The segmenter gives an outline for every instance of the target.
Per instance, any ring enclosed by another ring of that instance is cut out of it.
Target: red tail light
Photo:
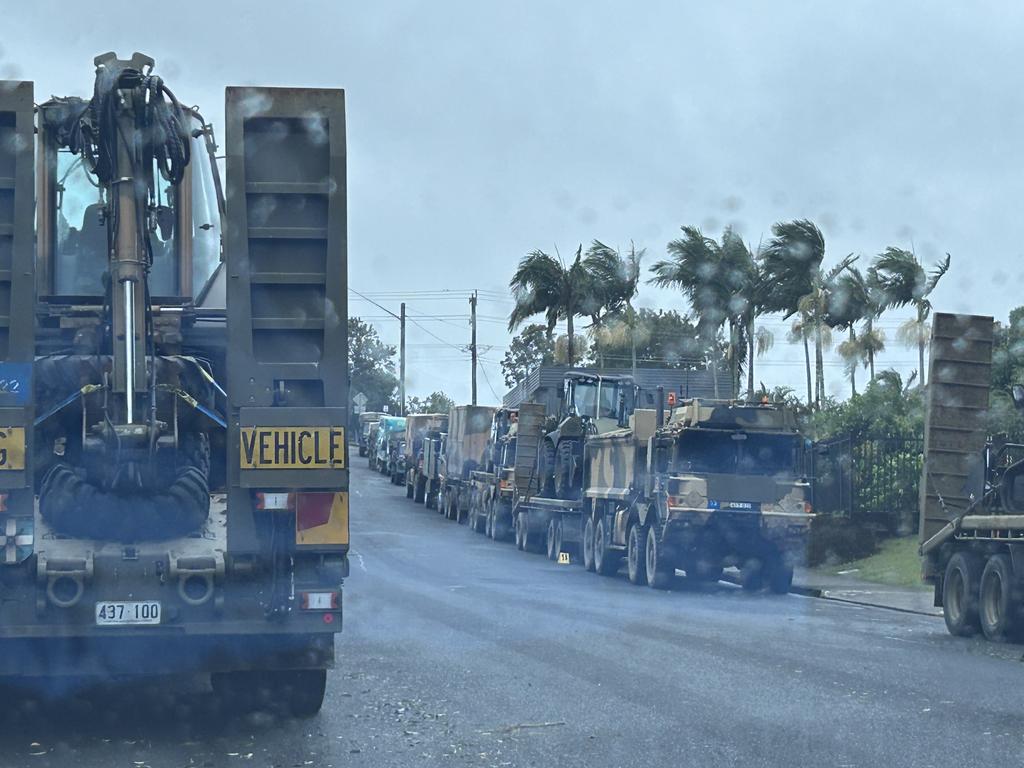
[[[300,531],[324,525],[330,520],[331,509],[334,498],[334,492],[315,492],[311,493],[296,493],[296,530]]]

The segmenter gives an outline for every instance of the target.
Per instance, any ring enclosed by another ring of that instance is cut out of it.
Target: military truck
[[[994,642],[1020,638],[1024,598],[1024,445],[1008,443],[1005,435],[989,435],[986,430],[990,396],[993,335],[992,317],[936,313],[933,319],[928,385],[926,389],[925,455],[920,486],[920,538],[924,580],[933,586],[935,606],[942,605],[947,629],[952,635],[967,636],[980,632]],[[1024,406],[1024,388],[1017,384],[1010,393],[1019,408]]]
[[[513,483],[517,441],[519,408],[498,408],[493,412],[482,468],[470,472],[470,482],[471,486],[468,521],[473,530],[496,540],[505,540],[511,530],[511,513],[514,497]],[[536,420],[538,424],[544,412],[541,406],[533,404],[526,407],[537,412]]]
[[[432,413],[428,414],[415,414],[407,417],[401,463],[399,469],[399,484],[404,477],[407,498],[413,499],[415,503],[424,503],[426,493],[426,479],[422,470],[424,440],[428,432],[434,431],[443,432],[447,430],[448,414]]]
[[[428,432],[424,440],[423,449],[423,465],[422,470],[426,483],[424,503],[427,509],[438,509],[441,484],[444,470],[443,460],[446,448],[447,433],[435,430]]]
[[[0,677],[28,678],[208,673],[228,704],[251,705],[261,698],[306,716],[320,709],[342,617],[342,582],[348,571],[348,522],[345,119],[343,91],[330,89],[232,87],[225,90],[227,199],[222,195],[213,129],[196,108],[183,107],[143,53],[124,60],[109,52],[95,58],[96,76],[90,98],[60,97],[35,105],[32,82],[0,82],[0,514],[3,520],[3,615],[0,619]]]
[[[366,440],[367,444],[366,454],[368,458],[368,468],[372,471],[376,471],[376,452],[379,422],[373,422],[368,427]]]
[[[587,443],[587,509],[582,520],[583,566],[604,576],[616,573],[625,556],[629,581],[662,589],[670,586],[678,568],[694,581],[718,581],[727,567],[739,567],[741,587],[752,592],[766,586],[776,593],[787,593],[793,581],[793,567],[805,560],[811,521],[810,485],[804,474],[804,443],[792,412],[778,405],[691,400],[670,411],[665,424],[659,411],[636,411],[632,429],[614,431],[591,439]]]
[[[370,433],[375,423],[386,414],[380,412],[364,412],[359,415],[358,421],[359,427],[357,438],[359,453],[359,457],[366,457],[368,453]]]
[[[394,484],[397,470],[397,459],[399,455],[399,443],[405,440],[406,417],[384,416],[377,422],[377,433],[376,446],[373,453],[374,468],[381,474],[390,478]]]
[[[440,474],[439,507],[447,519],[463,523],[468,516],[472,494],[471,474],[484,466],[492,427],[495,408],[487,406],[463,405],[452,408],[449,413],[448,426]]]

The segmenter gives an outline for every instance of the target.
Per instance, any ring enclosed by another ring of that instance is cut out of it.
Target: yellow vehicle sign
[[[345,467],[345,431],[343,427],[242,427],[240,438],[240,468],[245,469],[341,469]]]
[[[7,470],[25,470],[25,431],[23,427],[0,427],[0,471]]]

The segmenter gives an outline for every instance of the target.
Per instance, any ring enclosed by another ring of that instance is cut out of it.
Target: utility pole
[[[405,348],[406,328],[406,304],[402,301],[400,311],[400,380],[399,385],[400,407],[400,415],[405,416],[406,405],[405,382],[406,356]]]
[[[469,300],[471,311],[471,345],[470,345],[472,365],[471,386],[471,401],[472,405],[477,405],[477,321],[476,317],[477,299],[477,293],[475,289]]]

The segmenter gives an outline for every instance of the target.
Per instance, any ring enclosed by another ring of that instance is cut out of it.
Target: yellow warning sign
[[[23,427],[0,427],[0,470],[25,470],[25,431]]]
[[[558,556],[558,564],[566,565],[570,564],[570,557],[568,552],[560,552]]]

